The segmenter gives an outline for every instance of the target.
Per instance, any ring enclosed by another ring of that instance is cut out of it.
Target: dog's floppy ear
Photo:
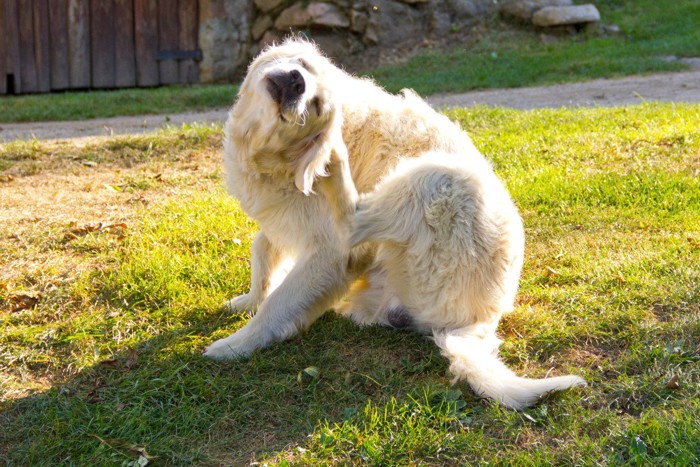
[[[332,144],[327,139],[322,137],[319,141],[314,142],[311,148],[299,158],[295,173],[295,186],[306,195],[313,193],[313,184],[316,177],[325,175],[326,171],[325,166],[330,159]]]
[[[331,152],[334,150],[340,150],[343,154],[347,154],[347,150],[344,142],[342,138],[340,112],[336,111],[328,129],[321,133],[314,142],[310,149],[305,152],[298,160],[295,170],[295,186],[306,195],[314,193],[313,188],[314,180],[318,177],[327,175],[326,168],[331,158]]]

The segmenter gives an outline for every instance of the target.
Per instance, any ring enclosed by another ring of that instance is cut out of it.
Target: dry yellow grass
[[[167,199],[183,197],[210,187],[220,174],[219,130],[193,127],[180,133],[174,130],[147,137],[88,138],[58,141],[26,141],[0,145],[0,158],[6,167],[0,173],[0,317],[15,313],[32,312],[40,301],[42,313],[57,313],[64,319],[74,313],[80,313],[81,304],[65,293],[77,279],[106,267],[111,260],[109,253],[132,231],[138,227],[144,208]],[[70,371],[59,366],[34,372],[27,371],[26,366],[0,365],[0,378],[7,400],[48,388]],[[140,146],[151,153],[149,158],[124,156],[124,152]],[[193,137],[199,143],[180,151],[175,148]],[[153,144],[159,145],[159,150],[153,151]]]

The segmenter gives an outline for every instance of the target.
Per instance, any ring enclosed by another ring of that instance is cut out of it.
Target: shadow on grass
[[[157,335],[81,371],[67,381],[44,392],[7,403],[0,417],[0,452],[8,465],[53,465],[57,464],[122,465],[152,459],[159,465],[241,465],[275,456],[276,452],[309,445],[322,446],[329,428],[348,420],[357,425],[341,431],[359,438],[392,434],[392,424],[402,424],[416,415],[402,416],[397,406],[411,405],[425,395],[444,393],[448,389],[447,364],[431,341],[420,335],[376,327],[361,328],[330,312],[299,336],[256,352],[250,359],[232,362],[214,362],[202,357],[198,351],[226,329],[235,328],[242,317],[196,308],[188,313],[186,325]],[[548,413],[547,404],[522,414],[503,410],[489,402],[481,402],[465,387],[458,407],[460,411],[446,427],[444,417],[435,419],[430,438],[423,443],[450,459],[495,459],[507,453],[515,460],[529,452],[516,443],[522,431],[548,439],[573,436],[571,454],[545,450],[537,454],[548,460],[576,460],[576,437],[588,429],[583,421],[587,415],[606,427],[616,426],[615,417],[665,408],[670,401],[682,396],[646,380],[639,388],[619,373],[620,365],[613,364],[617,374],[596,374],[593,362],[580,370],[591,375],[591,388],[562,397]],[[658,378],[652,373],[697,360],[691,355],[661,349],[655,359],[667,360],[648,370],[643,380]],[[627,434],[600,442],[626,456]],[[635,351],[627,354],[623,366],[647,364],[650,357]],[[697,323],[691,320],[676,330],[682,335],[695,335]],[[368,406],[386,418],[379,421],[368,420]],[[547,360],[558,351],[538,353],[538,361]],[[348,448],[357,456],[364,447]],[[425,407],[417,406],[417,413],[425,413]],[[441,457],[428,457],[438,465]],[[403,454],[385,459],[398,461]],[[503,446],[495,452],[487,446]],[[443,446],[442,437],[450,435]]]
[[[417,386],[446,386],[446,364],[433,344],[422,336],[378,328],[359,328],[342,318],[329,313],[300,336],[255,353],[249,360],[220,363],[203,358],[192,343],[209,342],[213,316],[187,327],[156,336],[78,373],[68,381],[47,391],[8,403],[0,418],[0,431],[6,439],[0,443],[10,465],[74,463],[97,463],[116,464],[153,456],[165,464],[211,463],[240,464],[291,445],[303,445],[307,437],[321,421],[338,422],[361,409],[369,401],[380,404],[392,397],[400,399]]]

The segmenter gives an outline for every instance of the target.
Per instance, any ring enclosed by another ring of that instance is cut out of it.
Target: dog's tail
[[[480,396],[490,398],[511,409],[520,410],[535,404],[552,392],[565,390],[577,386],[585,386],[586,382],[578,376],[572,375],[540,379],[530,379],[517,376],[498,358],[497,352],[500,341],[492,333],[488,333],[485,338],[483,333],[469,327],[450,331],[434,331],[434,340],[441,349],[443,355],[450,360],[450,371],[454,377],[453,384],[460,380],[466,379],[475,393]]]

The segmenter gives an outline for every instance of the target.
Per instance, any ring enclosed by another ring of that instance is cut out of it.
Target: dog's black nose
[[[297,70],[292,70],[289,74],[289,86],[293,93],[294,93],[298,96],[302,95],[305,91],[305,82],[303,77],[301,73]]]
[[[281,72],[271,73],[267,75],[267,89],[273,99],[278,103],[285,104],[296,101],[305,91],[305,82],[301,73],[297,70],[292,70],[288,72]]]

